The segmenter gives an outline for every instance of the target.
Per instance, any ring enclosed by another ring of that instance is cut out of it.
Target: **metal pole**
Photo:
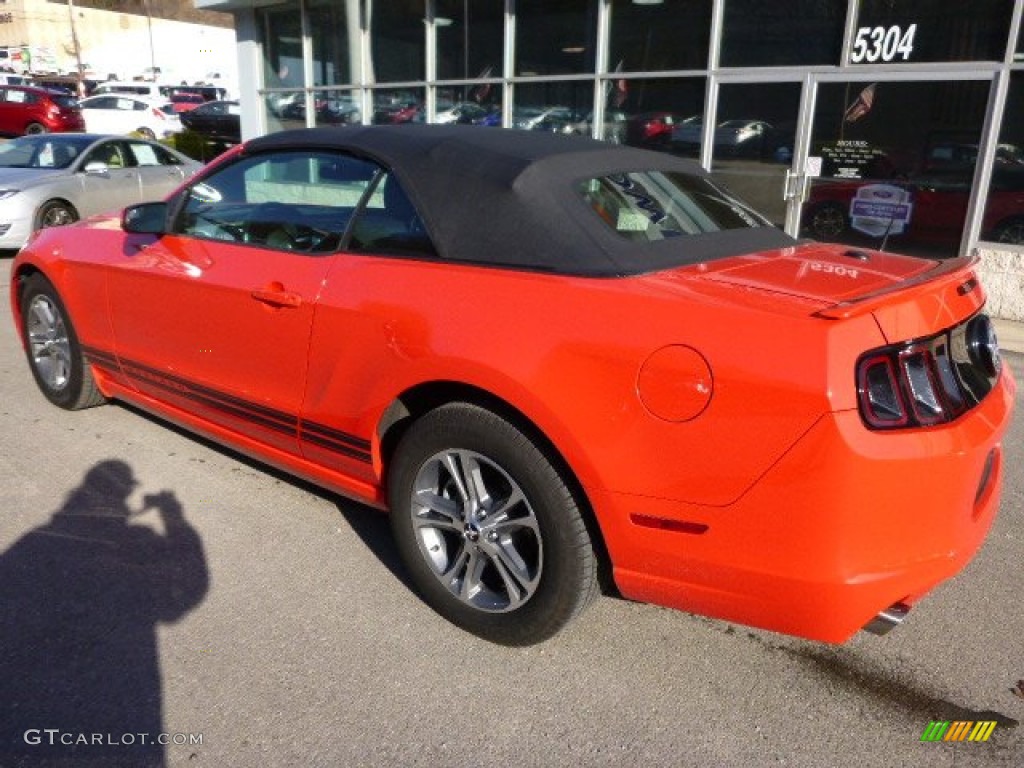
[[[83,85],[83,71],[80,47],[75,24],[73,0],[68,0],[68,8],[70,27],[76,67],[76,77],[77,81],[76,90],[76,95],[80,98],[85,95]]]
[[[151,75],[154,82],[158,80],[157,75],[154,42],[153,37],[151,8],[150,0],[145,0],[145,4],[151,57]]]

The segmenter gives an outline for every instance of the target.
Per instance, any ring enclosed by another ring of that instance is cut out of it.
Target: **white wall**
[[[208,72],[219,72],[230,82],[226,87],[233,91],[237,90],[237,50],[234,30],[160,19],[152,19],[152,36],[147,17],[77,7],[73,9],[82,62],[104,78],[112,72],[126,79],[141,73],[154,62],[174,82],[204,80]],[[56,56],[61,70],[72,70],[75,65],[70,19],[67,5],[36,0],[0,4],[0,10],[13,16],[11,23],[0,24],[0,45],[17,45],[26,44],[50,48]]]
[[[1024,323],[1024,254],[1020,251],[998,250],[989,248],[979,249],[981,260],[978,270],[979,276],[987,293],[987,310],[991,316]]]

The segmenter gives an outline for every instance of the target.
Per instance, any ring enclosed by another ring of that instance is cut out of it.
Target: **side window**
[[[436,256],[436,252],[420,217],[396,177],[388,172],[381,180],[354,223],[349,248],[354,251],[385,254],[421,256]]]
[[[93,149],[86,158],[84,165],[87,166],[91,163],[99,162],[104,164],[110,169],[122,168],[128,165],[124,156],[124,152],[119,142],[109,141]]]
[[[153,150],[157,156],[158,162],[162,165],[182,165],[182,160],[170,152],[159,146],[147,144],[146,146]]]
[[[327,151],[294,151],[263,154],[244,158],[216,172],[190,187],[175,230],[181,234],[206,239],[231,241],[282,250],[291,250],[309,253],[330,253],[338,249],[354,210],[377,175],[378,167],[370,161]]]
[[[141,142],[129,142],[128,145],[136,165],[143,167],[156,166],[170,164],[162,160],[160,156],[168,154],[162,152],[159,148],[153,145]]]

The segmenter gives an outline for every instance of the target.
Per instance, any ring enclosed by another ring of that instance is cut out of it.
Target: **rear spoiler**
[[[901,282],[864,295],[852,300],[844,301],[818,311],[813,314],[822,318],[839,320],[860,316],[873,312],[882,306],[891,304],[894,294],[906,300],[934,293],[940,284],[947,285],[959,283],[956,287],[957,294],[963,296],[981,288],[974,269],[981,259],[976,255],[936,261],[934,268]]]

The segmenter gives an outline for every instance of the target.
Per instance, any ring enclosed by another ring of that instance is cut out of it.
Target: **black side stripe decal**
[[[324,425],[304,420],[300,421],[297,416],[248,401],[192,382],[188,380],[133,361],[119,360],[108,352],[92,347],[83,346],[83,351],[88,359],[101,367],[116,371],[120,367],[129,375],[140,379],[167,392],[171,392],[212,409],[285,435],[296,437],[329,450],[367,463],[371,462],[370,441]]]
[[[103,368],[107,368],[115,372],[119,369],[119,365],[115,356],[99,349],[82,345],[83,352],[88,359]]]
[[[369,441],[329,427],[312,422],[302,420],[300,424],[300,437],[304,440],[328,449],[366,462],[370,462],[370,445]]]

